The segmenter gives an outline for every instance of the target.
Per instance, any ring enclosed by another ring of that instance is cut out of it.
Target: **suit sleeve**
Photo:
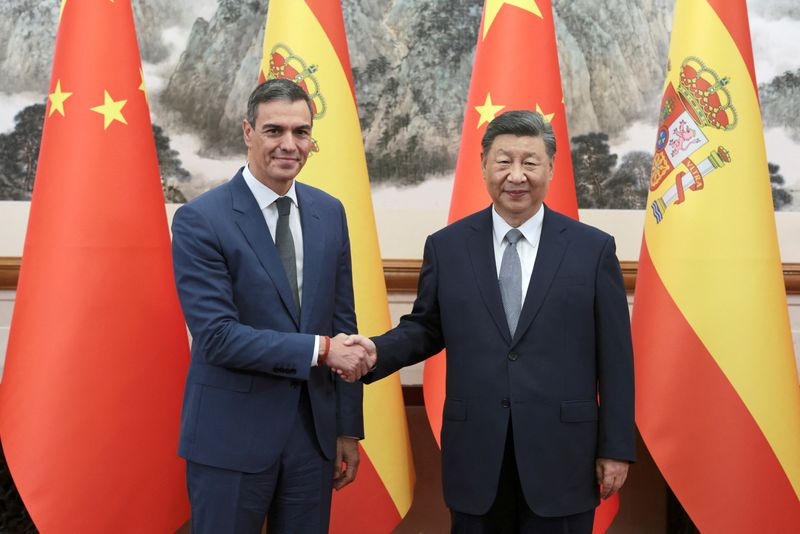
[[[348,228],[344,208],[340,205],[341,220],[343,240],[336,275],[335,302],[333,325],[333,333],[358,333],[354,301],[351,253]],[[363,384],[359,382],[348,383],[340,379],[338,375],[334,375],[337,401],[337,435],[362,439],[364,435],[363,422]]]
[[[635,461],[634,384],[633,358],[630,323],[626,294],[619,262],[616,256],[614,239],[609,237],[603,249],[597,271],[595,301],[595,327],[600,411],[599,416],[597,457],[631,461]]]
[[[211,224],[202,213],[190,203],[177,210],[173,222],[173,265],[182,310],[193,339],[193,352],[201,354],[207,364],[234,369],[256,371],[294,379],[307,380],[310,372],[310,356],[313,351],[315,339],[313,335],[257,329],[241,323],[234,299],[232,279],[218,238]]]
[[[368,383],[385,377],[406,366],[412,365],[441,352],[444,346],[438,298],[438,281],[439,271],[434,241],[430,235],[426,241],[418,286],[418,295],[414,303],[411,313],[402,317],[397,327],[380,336],[372,338],[378,350],[377,368],[363,380]]]

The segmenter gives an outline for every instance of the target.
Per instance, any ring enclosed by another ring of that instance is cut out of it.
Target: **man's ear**
[[[246,145],[246,146],[250,147],[251,142],[251,138],[253,131],[253,129],[249,123],[249,121],[245,118],[242,123],[243,133],[243,139]]]

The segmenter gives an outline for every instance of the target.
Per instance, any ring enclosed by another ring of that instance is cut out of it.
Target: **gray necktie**
[[[513,338],[518,323],[522,305],[521,264],[516,245],[517,241],[522,237],[522,233],[517,229],[510,229],[505,237],[508,242],[503,254],[499,277],[499,284],[504,308],[510,332]]]
[[[279,215],[276,228],[275,245],[289,282],[294,298],[296,309],[299,316],[300,310],[300,305],[297,275],[295,247],[293,236],[289,225],[290,213],[292,201],[290,197],[279,197],[275,202]]]

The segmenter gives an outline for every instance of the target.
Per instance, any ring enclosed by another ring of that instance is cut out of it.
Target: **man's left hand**
[[[358,445],[358,440],[346,437],[337,437],[336,457],[334,462],[334,474],[333,487],[338,491],[355,480],[360,460]]]
[[[625,482],[629,467],[629,462],[603,458],[598,458],[596,461],[596,471],[597,481],[601,488],[601,498],[607,499],[619,490]]]

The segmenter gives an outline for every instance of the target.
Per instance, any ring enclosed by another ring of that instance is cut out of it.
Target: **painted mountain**
[[[371,182],[379,189],[382,184],[412,187],[434,176],[452,176],[483,1],[474,0],[342,0]],[[133,0],[136,21],[167,200],[182,202],[226,180],[245,159],[240,127],[247,95],[257,80],[267,2],[234,0]],[[672,0],[553,0],[557,37],[580,206],[584,208],[644,208],[672,18]],[[0,0],[0,179],[0,200],[30,199],[58,15],[58,4],[52,0]],[[800,127],[795,119],[800,113],[800,52],[795,37],[800,31],[800,8],[794,0],[750,0],[749,8],[775,209],[800,211]]]

